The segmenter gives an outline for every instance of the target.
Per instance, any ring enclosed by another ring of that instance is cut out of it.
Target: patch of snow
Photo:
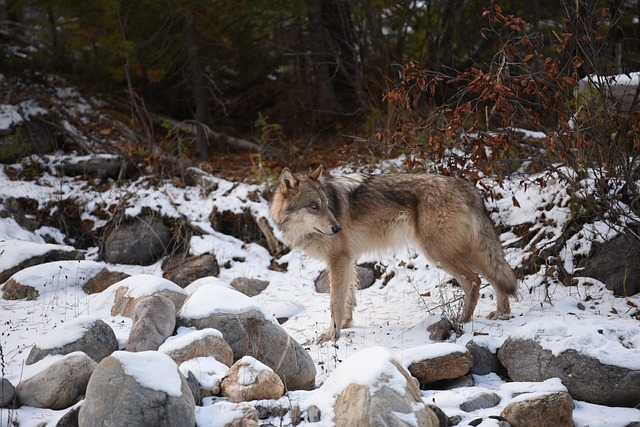
[[[207,284],[200,287],[187,298],[179,312],[179,316],[189,319],[198,319],[218,313],[229,313],[238,314],[247,312],[253,310],[259,311],[269,318],[272,316],[264,312],[261,306],[249,297],[233,289],[215,284]]]
[[[208,336],[212,336],[220,338],[224,338],[221,332],[212,328],[207,328],[200,330],[196,330],[193,328],[179,327],[175,336],[170,337],[160,346],[158,350],[166,353],[186,347],[196,341],[201,340]]]
[[[134,378],[142,386],[149,389],[163,392],[170,396],[179,397],[182,393],[182,381],[176,364],[171,358],[163,353],[155,351],[132,352],[122,351],[116,351],[111,355],[120,361],[126,374]]]

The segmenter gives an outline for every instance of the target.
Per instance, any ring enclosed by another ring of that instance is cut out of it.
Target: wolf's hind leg
[[[480,295],[480,290],[481,282],[480,278],[475,272],[465,265],[460,262],[457,263],[448,262],[442,263],[444,270],[456,278],[456,279],[462,287],[465,295],[464,300],[464,305],[462,314],[459,316],[459,320],[464,323],[468,322],[472,317]]]

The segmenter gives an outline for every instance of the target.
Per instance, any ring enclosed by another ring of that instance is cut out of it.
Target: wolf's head
[[[297,177],[292,174],[288,168],[284,169],[280,177],[277,187],[274,192],[270,207],[270,214],[281,230],[288,244],[295,247],[310,234],[317,234],[325,236],[333,236],[342,230],[334,215],[329,209],[329,204],[326,192],[320,180],[323,170],[322,165],[308,175]]]

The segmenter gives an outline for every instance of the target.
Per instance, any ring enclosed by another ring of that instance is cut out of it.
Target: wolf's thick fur
[[[465,293],[464,308],[460,320],[467,323],[471,318],[479,297],[480,281],[479,274],[489,281],[495,290],[497,299],[497,310],[488,316],[492,318],[508,316],[510,312],[508,296],[516,294],[516,276],[505,259],[500,241],[480,195],[473,185],[460,179],[436,175],[401,174],[324,176],[320,167],[307,176],[294,176],[287,168],[283,171],[271,201],[270,213],[282,232],[287,244],[309,255],[326,261],[329,269],[331,326],[318,340],[339,339],[340,329],[349,326],[355,301],[355,262],[360,254],[410,242],[419,247],[430,262],[440,266],[458,280]]]

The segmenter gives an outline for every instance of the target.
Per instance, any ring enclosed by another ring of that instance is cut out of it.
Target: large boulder
[[[174,242],[174,238],[171,228],[167,226],[159,214],[150,213],[134,218],[129,218],[110,225],[106,229],[101,252],[102,257],[109,263],[118,264],[150,265],[158,261],[169,252]]]
[[[172,335],[175,329],[176,317],[176,311],[174,303],[170,299],[158,294],[146,297],[140,300],[136,305],[134,309],[132,326],[129,335],[127,343],[125,347],[127,351],[140,351],[157,350],[160,346],[168,337]]]
[[[77,402],[85,392],[88,381],[97,365],[95,361],[83,353],[77,352],[65,356],[44,369],[35,375],[19,383],[16,392],[19,404],[41,408],[46,408],[58,410],[66,408]]]
[[[195,402],[186,380],[172,360],[165,354],[155,351],[133,353],[118,351],[103,360],[96,368],[88,383],[85,399],[78,416],[78,427],[140,425],[166,427],[189,427],[195,425]]]
[[[350,427],[354,426],[365,427],[382,426],[407,427],[417,425],[423,427],[436,427],[440,425],[436,413],[422,401],[419,389],[411,376],[387,349],[374,347],[359,352],[345,359],[318,390],[318,399],[333,402],[335,417],[333,422],[336,427]]]
[[[602,243],[594,242],[595,250],[593,254],[585,263],[585,268],[581,274],[587,277],[592,277],[602,282],[618,296],[631,296],[640,293],[640,239],[635,232],[626,232],[609,241]]]
[[[43,359],[49,355],[61,354],[62,355],[78,351],[83,352],[96,362],[100,361],[118,349],[118,343],[114,331],[102,320],[91,317],[83,317],[72,320],[49,334],[42,337],[40,341],[31,349],[26,361],[27,364],[33,364]]]
[[[255,301],[243,294],[227,287],[205,283],[191,294],[178,313],[177,326],[194,327],[198,329],[213,328],[222,332],[224,339],[232,348],[235,361],[247,355],[254,357],[275,371],[289,390],[313,388],[316,372],[314,362],[303,347],[287,334],[271,315],[264,313]]]
[[[545,320],[531,322],[516,330],[512,336],[507,339],[498,351],[498,357],[507,370],[510,378],[515,381],[532,381],[536,382],[551,378],[560,378],[574,399],[610,406],[621,406],[636,407],[640,402],[640,349],[626,343],[628,332],[637,329],[637,322],[623,319],[608,320],[608,322],[564,319],[562,323]],[[626,327],[617,325],[629,322]]]

